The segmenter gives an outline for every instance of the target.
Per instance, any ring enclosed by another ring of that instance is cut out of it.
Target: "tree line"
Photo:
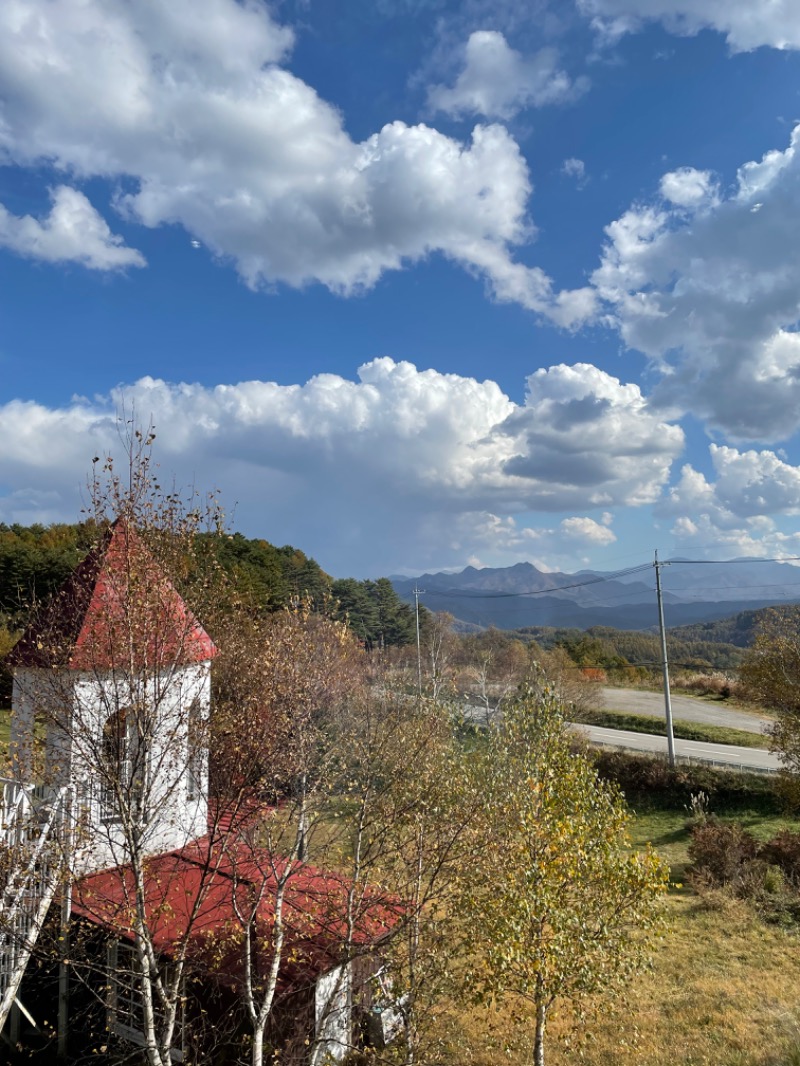
[[[645,670],[660,669],[661,654],[660,639],[658,633],[639,630],[622,630],[604,626],[595,626],[585,630],[571,628],[529,627],[516,631],[523,639],[534,640],[545,648],[562,647],[578,666],[621,672],[627,671],[633,679],[637,667]],[[747,633],[748,643],[753,639],[761,612],[743,612],[748,616],[746,626],[736,627],[741,615],[723,622],[677,627],[667,630],[667,644],[670,663],[687,670],[736,670],[744,657],[745,645],[732,641],[733,634]]]

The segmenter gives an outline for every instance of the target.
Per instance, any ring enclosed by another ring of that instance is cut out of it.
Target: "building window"
[[[187,799],[196,800],[201,798],[205,785],[205,776],[207,749],[206,728],[207,723],[203,715],[202,705],[200,699],[194,699],[189,707],[187,730],[188,757],[187,768]]]
[[[104,723],[101,744],[101,783],[100,802],[102,819],[107,822],[119,822],[120,816],[117,801],[118,790],[125,788],[130,774],[130,757],[128,732],[130,728],[129,720],[131,713],[127,707],[111,714]]]
[[[103,728],[100,757],[100,795],[101,817],[106,822],[120,822],[120,814],[117,797],[120,792],[129,797],[134,786],[143,782],[141,761],[146,747],[140,741],[141,715],[134,707],[127,707],[116,711],[107,718]]]
[[[144,1016],[138,960],[134,945],[126,941],[115,941],[108,947],[108,1029],[115,1035],[137,1046],[145,1046]],[[182,1012],[179,1006],[175,1029],[175,1041],[180,1043],[183,1026]],[[171,1052],[172,1062],[182,1062],[184,1057],[181,1047],[172,1047]],[[163,1021],[157,1009],[155,1022],[157,1030]],[[169,980],[169,971],[166,967],[162,972],[162,979]]]

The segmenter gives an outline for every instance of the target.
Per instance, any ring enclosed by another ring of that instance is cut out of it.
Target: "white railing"
[[[1,778],[2,798],[0,805],[0,844],[2,862],[5,867],[5,882],[0,899],[0,1032],[3,1027],[18,993],[20,984],[61,878],[63,863],[62,838],[69,821],[70,791],[66,786],[56,789]]]

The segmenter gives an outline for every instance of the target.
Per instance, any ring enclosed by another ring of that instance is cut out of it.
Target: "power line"
[[[800,562],[800,556],[795,557],[781,556],[783,557],[736,559],[723,560],[701,559],[683,559],[683,558],[667,561],[662,565],[673,565],[673,566],[686,564],[693,565],[745,565],[767,563],[777,563]]]

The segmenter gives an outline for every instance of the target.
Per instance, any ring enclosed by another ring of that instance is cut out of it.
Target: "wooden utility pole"
[[[413,592],[415,600],[416,638],[418,666],[418,693],[420,700],[422,696],[422,681],[421,658],[420,626],[419,613],[419,596],[425,592],[421,590],[415,585]]]
[[[660,576],[660,568],[670,563],[659,562],[656,549],[654,565],[655,570],[661,644],[666,726],[669,766],[674,769],[675,763],[675,752],[670,691],[666,635],[664,619],[663,604]]]

